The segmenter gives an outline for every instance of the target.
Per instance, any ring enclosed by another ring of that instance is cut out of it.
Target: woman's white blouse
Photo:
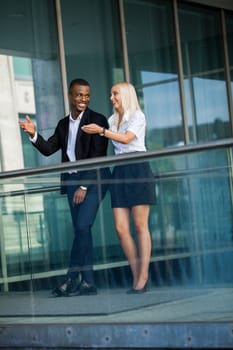
[[[129,113],[125,112],[118,130],[114,115],[113,115],[108,119],[109,125],[110,130],[116,132],[124,134],[126,131],[130,131],[135,134],[136,137],[128,144],[124,144],[112,140],[114,147],[115,154],[119,154],[126,153],[141,151],[146,151],[145,143],[145,139],[146,121],[144,113],[140,111],[136,111],[129,117]]]

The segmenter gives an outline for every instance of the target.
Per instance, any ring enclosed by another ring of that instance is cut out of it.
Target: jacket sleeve
[[[48,138],[48,140],[45,140],[38,132],[38,136],[37,139],[35,143],[32,143],[34,147],[36,147],[39,152],[45,156],[49,156],[53,154],[58,151],[61,147],[61,144],[59,134],[59,123],[55,130],[53,135]]]
[[[89,145],[89,153],[88,158],[93,158],[106,156],[107,154],[108,143],[108,139],[103,136],[101,136],[98,134],[95,134],[91,135],[91,141]],[[87,187],[89,191],[94,189],[94,187],[96,191],[96,186],[101,184],[99,182],[103,177],[107,177],[105,175],[105,169],[99,169],[98,167],[98,169],[83,171],[80,172],[80,179],[83,185]],[[109,128],[107,120],[104,116],[100,115],[98,115],[97,119],[96,117],[95,123],[107,129]]]
[[[90,152],[91,158],[98,157],[106,156],[107,155],[108,139],[105,137],[98,134],[93,134],[95,135],[92,135],[91,145]],[[98,123],[98,125],[99,125],[106,128],[107,129],[109,128],[107,120],[103,117],[104,118],[98,118],[100,119]]]

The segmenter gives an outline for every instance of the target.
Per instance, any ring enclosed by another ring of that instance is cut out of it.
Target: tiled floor
[[[0,293],[0,349],[20,349],[29,350],[61,349],[65,350],[72,349],[89,349],[98,348],[104,350],[111,348],[119,350],[128,348],[135,349],[144,349],[148,348],[159,349],[198,349],[203,348],[213,349],[233,349],[233,288],[213,288],[194,289],[190,288],[151,288],[147,293],[140,295],[127,295],[125,289],[99,290],[98,296],[92,296],[52,298],[47,290],[33,293]]]
[[[55,321],[59,323],[74,322],[80,323],[123,322],[152,322],[156,323],[161,322],[213,322],[226,321],[233,322],[233,288],[219,288],[215,289],[207,288],[196,289],[190,288],[154,288],[150,289],[147,293],[139,295],[127,295],[125,289],[100,289],[97,296],[83,296],[55,298],[51,297],[49,291],[41,291],[32,293],[24,292],[0,293],[0,323],[44,322],[47,323]]]

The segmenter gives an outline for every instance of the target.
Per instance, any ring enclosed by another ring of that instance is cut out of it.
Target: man
[[[55,296],[80,295],[87,295],[96,294],[97,290],[94,283],[92,241],[91,229],[94,222],[101,198],[105,193],[104,189],[101,197],[99,191],[100,187],[97,183],[97,170],[88,170],[86,171],[71,171],[62,175],[61,192],[67,194],[74,230],[74,236],[73,243],[70,255],[70,262],[65,281],[51,292]],[[34,124],[28,115],[25,122],[19,122],[20,127],[29,134],[30,140],[33,144],[43,155],[48,156],[61,149],[61,154],[62,162],[74,161],[107,155],[108,140],[103,136],[105,128],[108,128],[107,119],[102,115],[88,108],[90,100],[90,85],[86,80],[80,79],[74,79],[70,84],[68,94],[71,110],[69,115],[59,121],[56,127],[53,135],[46,140],[37,132]],[[95,135],[89,135],[82,131],[81,127],[85,124],[94,123],[103,126],[103,133]],[[108,173],[106,169],[101,169],[101,179],[108,177]],[[75,280],[81,273],[81,280],[80,284],[76,285]]]

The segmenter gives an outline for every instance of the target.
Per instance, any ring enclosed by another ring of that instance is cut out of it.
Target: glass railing
[[[149,288],[147,293],[133,296],[125,293],[132,286],[132,276],[115,231],[109,190],[101,203],[92,231],[93,235],[95,280],[99,291],[96,296],[79,296],[67,298],[51,298],[51,289],[62,281],[67,270],[73,235],[72,223],[66,196],[60,193],[60,174],[71,170],[70,165],[64,164],[57,166],[11,172],[0,174],[1,204],[0,229],[1,233],[0,306],[0,320],[17,317],[18,321],[40,318],[47,321],[55,318],[57,322],[70,322],[87,324],[106,323],[143,323],[216,322],[223,320],[233,321],[233,309],[229,304],[232,300],[233,276],[232,272],[233,256],[232,177],[232,142],[228,141],[198,146],[182,147],[159,151],[120,156],[114,156],[81,162],[73,165],[79,172],[94,168],[97,173],[97,188],[101,188],[100,184],[111,185],[111,179],[101,179],[100,169],[108,167],[111,171],[115,165],[136,163],[144,161],[149,161],[155,179],[156,205],[151,206],[149,224],[152,241],[152,254],[150,263]],[[213,313],[213,306],[219,310]],[[114,345],[123,346],[123,342]],[[124,179],[129,182],[133,179]]]

